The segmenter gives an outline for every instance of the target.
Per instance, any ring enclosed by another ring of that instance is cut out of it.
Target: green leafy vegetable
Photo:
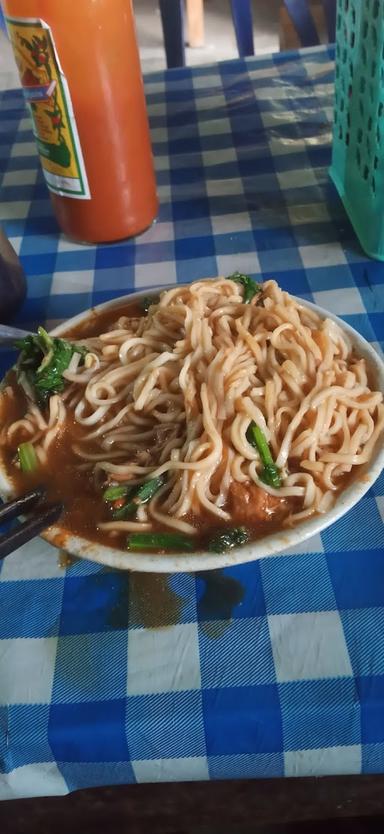
[[[208,543],[208,549],[213,552],[218,553],[223,553],[232,548],[246,543],[249,539],[248,531],[242,527],[229,529],[216,534]]]
[[[228,276],[229,280],[235,281],[243,286],[243,297],[244,303],[249,303],[255,294],[262,292],[262,287],[257,283],[249,276],[242,274],[236,271],[233,275]]]
[[[65,386],[65,381],[62,374],[68,367],[74,353],[79,353],[83,358],[87,351],[84,347],[80,347],[60,338],[52,337],[40,326],[36,335],[29,335],[21,340],[16,340],[15,345],[21,350],[17,365],[17,369],[19,381],[25,378],[37,401],[41,405],[45,405],[51,395],[63,391]]]
[[[159,301],[159,296],[155,295],[156,296],[146,296],[141,299],[140,304],[141,307],[145,313],[148,313],[149,308],[153,305],[158,303]]]
[[[19,445],[18,450],[18,456],[22,472],[27,473],[31,473],[35,471],[38,467],[38,459],[33,444],[30,442],[24,442]]]
[[[194,548],[194,543],[192,539],[178,533],[156,533],[144,532],[142,533],[134,533],[130,534],[127,540],[127,546],[129,550],[169,550],[192,551]]]
[[[261,480],[268,485],[277,489],[281,487],[281,479],[280,472],[273,460],[269,446],[264,434],[260,428],[252,421],[247,431],[247,440],[256,448],[259,453],[260,458],[263,464],[263,469],[260,475]]]

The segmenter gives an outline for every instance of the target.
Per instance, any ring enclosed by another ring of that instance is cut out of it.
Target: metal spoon
[[[15,340],[23,338],[31,334],[31,331],[26,331],[21,329],[6,325],[0,324],[0,345],[11,346],[15,341]]]

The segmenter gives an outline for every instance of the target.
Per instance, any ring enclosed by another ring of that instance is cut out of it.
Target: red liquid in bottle
[[[155,218],[158,206],[148,125],[131,0],[79,0],[75,3],[64,0],[3,0],[5,15],[9,17],[8,26],[26,97],[31,106],[43,168],[58,221],[64,232],[73,239],[90,242],[111,241],[133,236],[145,230]]]

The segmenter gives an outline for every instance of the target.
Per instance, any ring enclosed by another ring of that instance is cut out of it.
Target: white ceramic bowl
[[[259,540],[231,550],[223,554],[215,554],[206,551],[189,554],[162,554],[125,552],[119,549],[90,541],[83,537],[72,535],[57,524],[44,532],[43,538],[72,555],[116,568],[145,572],[155,572],[164,573],[201,571],[226,567],[276,555],[289,548],[293,549],[312,536],[324,530],[350,510],[368,490],[380,474],[384,465],[384,444],[381,436],[376,446],[370,463],[360,468],[355,479],[338,497],[334,506],[327,514],[315,516],[291,529],[272,533]],[[344,330],[355,348],[357,355],[366,359],[373,375],[375,389],[384,392],[384,361],[368,342],[346,323],[331,313],[309,302],[296,298],[299,303],[317,312],[320,316],[332,319]],[[92,308],[63,323],[52,331],[52,335],[62,336],[68,329],[80,324],[95,312],[102,312],[159,292],[170,287],[159,288],[132,293]],[[12,497],[12,487],[0,458],[0,492],[3,497]]]

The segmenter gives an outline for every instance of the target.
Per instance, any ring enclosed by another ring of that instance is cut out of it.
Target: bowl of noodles
[[[213,569],[275,555],[319,533],[351,509],[370,487],[383,468],[384,364],[379,355],[355,330],[329,312],[284,292],[273,279],[260,284],[237,272],[228,278],[215,278],[148,292],[134,293],[82,313],[48,334],[43,329],[19,343],[20,357],[3,382],[0,397],[0,490],[3,496],[19,495],[36,486],[44,486],[48,501],[63,503],[61,521],[44,531],[44,538],[75,556],[119,568],[141,571],[175,572]]]

